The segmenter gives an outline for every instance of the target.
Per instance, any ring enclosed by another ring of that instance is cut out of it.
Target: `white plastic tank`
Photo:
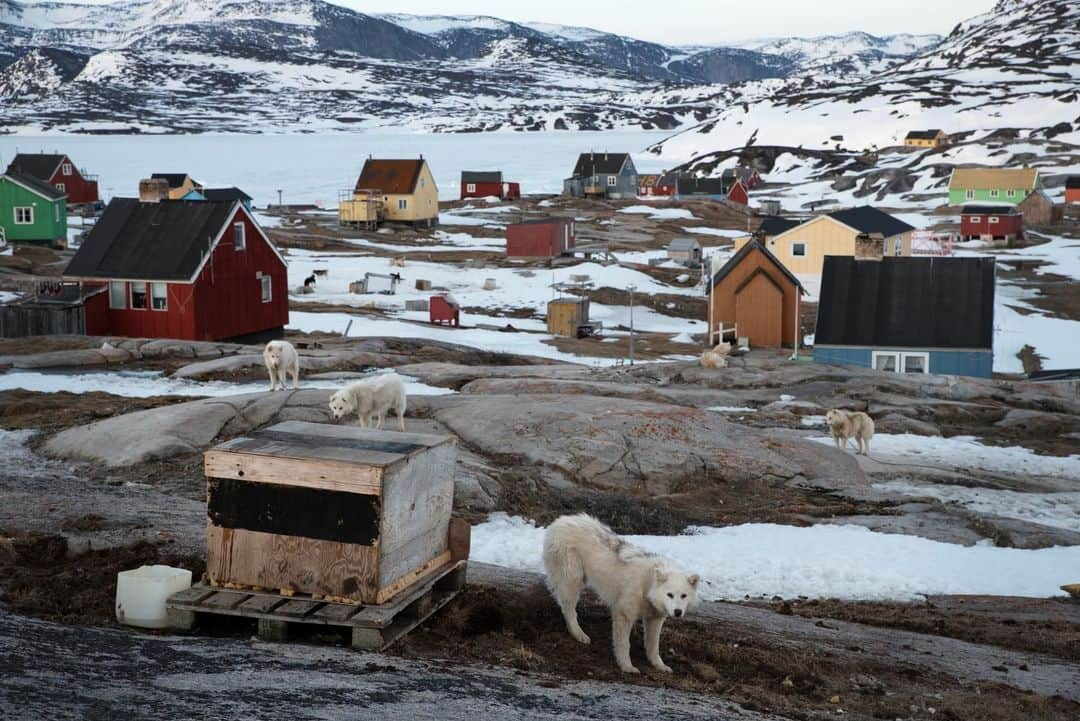
[[[164,628],[166,624],[166,600],[174,593],[190,588],[192,581],[191,571],[163,565],[151,565],[118,573],[116,600],[116,616],[119,623],[131,626],[147,628]]]

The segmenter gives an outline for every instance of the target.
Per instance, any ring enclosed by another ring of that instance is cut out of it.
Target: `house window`
[[[990,216],[988,219],[989,224],[996,224],[999,222],[999,218],[996,216]]]
[[[66,192],[66,187],[64,183],[58,183],[56,184],[55,185],[56,189],[62,192]]]
[[[1011,198],[1015,197],[1015,193],[1016,193],[1015,189],[1008,189],[1006,195],[1007,193],[1007,197]]]
[[[62,174],[65,176],[72,176],[72,165],[69,163],[64,163],[62,166]]]
[[[872,365],[875,370],[888,372],[911,373],[928,373],[929,359],[929,352],[872,351]]]
[[[145,283],[130,283],[131,309],[145,310],[147,307],[147,295]]]
[[[34,208],[30,206],[24,207],[14,207],[14,223],[17,225],[32,225],[34,222]]]
[[[126,283],[121,281],[110,281],[109,286],[109,308],[114,310],[127,309],[127,290]]]
[[[966,199],[970,200],[975,198],[975,193],[973,189],[969,189],[967,190],[966,191]]]
[[[151,303],[152,309],[162,311],[167,310],[167,284],[163,283],[151,283]]]
[[[872,365],[875,370],[890,372],[896,372],[899,362],[899,354],[895,352],[884,352],[874,351],[872,354]]]
[[[58,223],[60,222],[60,207],[58,204],[54,204],[54,221]]]
[[[268,275],[260,276],[261,300],[264,304],[272,301],[272,278]]]
[[[792,242],[792,255],[798,257],[806,257],[806,244],[803,242]]]
[[[928,367],[929,353],[903,353],[902,357],[903,373],[928,373]]]
[[[243,222],[237,222],[233,224],[234,246],[236,251],[240,251],[245,250],[246,246],[245,226]]]
[[[407,203],[408,203],[407,199],[399,199],[398,202],[398,209],[401,210],[406,210],[407,208]]]
[[[471,193],[475,193],[476,191],[476,187],[475,183],[469,183],[466,187],[466,192]]]
[[[612,187],[616,186],[617,182],[617,177],[613,175],[607,176],[607,185]]]
[[[997,189],[991,189],[989,192],[989,196],[992,198],[996,198],[999,197],[999,190]]]

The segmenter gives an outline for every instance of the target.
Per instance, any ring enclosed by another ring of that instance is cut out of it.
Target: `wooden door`
[[[756,347],[773,347],[781,345],[783,334],[783,292],[765,273],[758,272],[736,292],[735,313],[738,335],[748,337],[751,348]]]

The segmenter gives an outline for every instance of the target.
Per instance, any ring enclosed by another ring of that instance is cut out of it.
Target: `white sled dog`
[[[612,616],[614,654],[618,667],[625,673],[638,673],[630,659],[630,633],[639,618],[644,624],[646,654],[650,663],[659,671],[672,672],[660,657],[659,642],[662,626],[668,617],[678,618],[697,605],[698,576],[678,571],[666,559],[646,552],[623,540],[608,527],[585,513],[558,518],[547,530],[544,539],[543,559],[549,586],[562,611],[569,633],[579,642],[587,645],[591,641],[579,625],[575,607],[585,586],[591,588],[610,609]]]
[[[298,354],[292,344],[286,341],[276,340],[268,343],[264,349],[263,356],[270,379],[270,391],[276,391],[279,382],[282,390],[286,390],[286,373],[289,372],[292,377],[294,391],[298,386],[299,364]]]
[[[865,412],[847,411],[833,408],[826,413],[826,422],[829,427],[837,448],[846,448],[848,438],[855,438],[857,445],[856,454],[869,455],[870,441],[874,434],[874,422]]]
[[[395,373],[387,373],[353,383],[334,393],[330,399],[329,406],[334,419],[338,420],[352,413],[357,415],[361,427],[369,427],[372,421],[376,421],[375,428],[381,428],[389,410],[393,409],[397,415],[399,431],[405,432],[404,417],[406,409],[406,394],[404,384],[400,376]]]

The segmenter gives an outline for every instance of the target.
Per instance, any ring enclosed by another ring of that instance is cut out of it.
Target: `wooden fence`
[[[81,305],[51,305],[27,303],[0,306],[0,338],[11,338],[44,335],[74,335],[85,334],[85,308]]]

